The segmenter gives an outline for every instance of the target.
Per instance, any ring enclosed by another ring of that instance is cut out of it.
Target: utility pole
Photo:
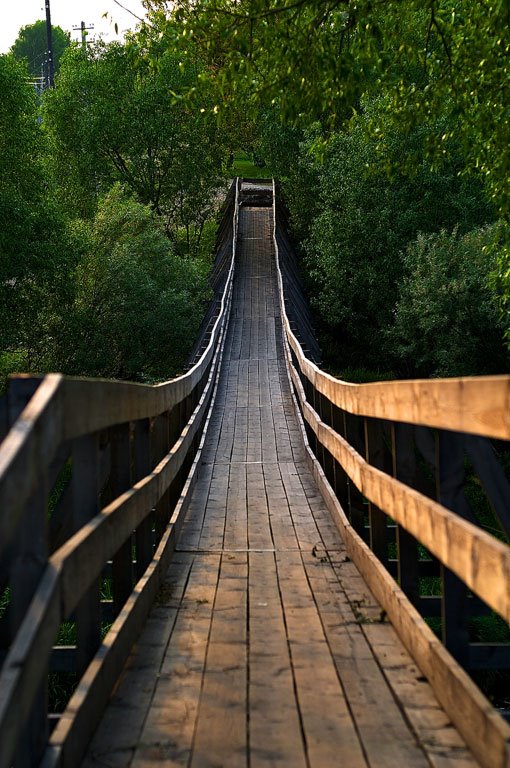
[[[52,33],[50,6],[50,0],[45,0],[46,20],[47,44],[47,78],[46,87],[53,87],[54,83],[54,67],[53,56]]]
[[[73,31],[81,31],[81,35],[82,47],[84,51],[86,49],[87,39],[87,30],[94,30],[94,25],[86,26],[84,21],[81,21],[80,27],[73,27]]]

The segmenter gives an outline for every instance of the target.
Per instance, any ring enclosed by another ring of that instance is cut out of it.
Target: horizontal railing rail
[[[230,248],[228,269],[215,320],[200,358],[185,375],[156,386],[98,380],[72,379],[53,373],[42,378],[16,377],[9,386],[6,411],[9,430],[0,447],[0,745],[0,766],[77,766],[129,652],[145,620],[171,556],[193,482],[215,392],[231,304],[238,217],[239,180],[235,180],[220,229],[222,249]],[[67,690],[60,713],[48,712],[48,673],[63,675],[75,691]]]
[[[312,470],[344,540],[347,550],[424,675],[430,680],[438,698],[482,765],[501,768],[510,766],[510,727],[467,675],[481,669],[510,669],[510,642],[476,642],[473,638],[473,619],[499,615],[507,632],[510,619],[510,485],[497,453],[509,456],[508,446],[490,441],[510,440],[510,376],[350,384],[325,373],[307,357],[291,325],[286,309],[291,303],[281,263],[280,245],[285,222],[274,194],[274,236],[287,368]],[[481,496],[484,490],[491,523],[483,528],[468,502],[469,482]]]

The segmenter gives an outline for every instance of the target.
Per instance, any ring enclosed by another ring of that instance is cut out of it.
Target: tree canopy
[[[369,0],[215,0],[180,0],[177,5],[158,0],[147,0],[153,10],[152,23],[163,28],[174,15],[182,24],[182,36],[195,42],[209,56],[209,77],[220,81],[225,97],[241,98],[246,106],[272,107],[285,123],[308,128],[316,122],[322,127],[315,146],[328,141],[357,118],[371,98],[382,97],[381,107],[364,126],[368,136],[381,144],[381,156],[373,155],[372,170],[378,173],[384,162],[387,173],[412,175],[419,171],[423,148],[433,164],[440,166],[444,159],[460,152],[463,159],[457,173],[480,177],[487,197],[502,222],[493,243],[498,253],[492,279],[500,294],[500,304],[510,336],[510,197],[508,187],[510,173],[510,8],[508,0],[474,3],[470,0],[385,0],[379,4]],[[384,145],[393,132],[411,131],[425,125],[424,146],[418,153],[388,159]]]
[[[0,351],[37,332],[37,313],[50,286],[57,287],[66,272],[66,262],[73,256],[68,242],[65,222],[50,190],[50,184],[44,170],[43,160],[44,148],[37,119],[37,107],[34,89],[28,84],[26,66],[10,55],[2,55],[0,59],[0,91],[3,95],[0,105],[0,218],[2,224],[0,231]]]
[[[87,50],[72,47],[64,58],[56,88],[45,97],[44,124],[52,145],[58,173],[67,180],[62,189],[71,208],[80,213],[91,214],[99,196],[117,181],[129,186],[141,204],[148,205],[164,219],[169,233],[181,227],[201,229],[220,180],[223,146],[222,136],[213,113],[211,99],[204,96],[200,103],[192,103],[183,97],[195,84],[202,69],[200,58],[191,51],[163,50],[151,58],[134,39],[131,46],[99,43]]]
[[[510,41],[508,35],[510,9],[506,0],[475,4],[469,0],[386,0],[382,4],[367,0],[241,0],[233,4],[227,0],[180,0],[177,15],[183,22],[183,33],[205,47],[216,66],[210,72],[215,78],[219,67],[226,90],[241,88],[266,102],[276,103],[284,116],[293,120],[320,121],[335,128],[358,109],[361,94],[388,92],[388,112],[400,125],[435,119],[448,111],[452,118],[448,131],[437,136],[429,148],[440,155],[448,151],[449,140],[462,141],[471,167],[478,168],[486,178],[489,193],[500,210],[510,211],[507,183],[510,172]],[[161,24],[165,2],[150,0],[149,5],[158,10],[153,18]]]
[[[48,47],[47,40],[46,22],[41,19],[32,24],[24,26],[20,29],[18,37],[11,48],[11,52],[15,58],[26,61],[29,74],[33,77],[39,77],[46,61]],[[70,35],[59,26],[52,26],[52,40],[54,71],[58,72],[61,56],[70,44]]]
[[[177,255],[163,229],[161,222],[151,209],[135,201],[128,191],[116,183],[99,202],[97,213],[91,221],[75,221],[73,226],[76,239],[80,244],[81,257],[68,277],[69,288],[63,304],[48,312],[40,330],[47,332],[48,340],[43,340],[39,362],[48,367],[71,373],[147,381],[168,378],[181,370],[198,330],[206,291],[205,271],[199,261]]]
[[[455,371],[493,370],[483,350],[497,350],[503,326],[510,336],[509,74],[508,1],[474,4],[466,0],[384,0],[235,0],[146,0],[150,19],[122,43],[70,46],[63,56],[55,88],[44,94],[40,115],[25,64],[8,55],[0,60],[2,173],[0,213],[7,224],[0,235],[2,336],[0,349],[31,348],[43,367],[53,362],[64,370],[130,377],[156,377],[165,361],[143,359],[153,320],[139,308],[150,304],[151,291],[162,297],[153,315],[167,319],[185,334],[194,332],[187,313],[198,317],[203,284],[190,258],[216,202],[228,154],[234,149],[249,149],[281,176],[324,338],[341,347],[344,360],[357,354],[379,368],[388,363],[398,374],[447,372],[448,355]],[[451,356],[448,349],[466,334],[474,335],[472,315],[491,341],[478,353],[466,342]],[[451,280],[459,307],[455,322],[441,322],[441,312],[452,311],[453,302],[432,299],[435,291],[446,294]],[[412,339],[412,327],[423,320],[423,338],[435,339],[443,352],[437,357]],[[152,270],[152,261],[176,290],[167,292]],[[500,326],[495,305],[496,290],[506,318]],[[421,317],[423,296],[428,296],[431,314]],[[106,337],[114,357],[103,356]],[[186,294],[186,274],[194,287]]]

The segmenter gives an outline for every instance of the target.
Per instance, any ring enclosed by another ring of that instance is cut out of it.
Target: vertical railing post
[[[438,500],[443,506],[475,524],[476,523],[463,492],[465,475],[464,460],[464,450],[462,436],[453,432],[441,431],[436,438],[436,454],[438,486]],[[463,667],[468,668],[470,653],[467,608],[467,589],[464,583],[445,566],[441,565],[442,587],[442,597],[441,606],[443,643],[448,650]]]
[[[179,404],[170,410],[168,416],[169,450],[173,447],[179,438],[181,433],[181,410]],[[181,468],[169,488],[167,494],[167,501],[171,514],[175,507],[179,499],[181,487],[181,480],[183,471]]]
[[[99,446],[99,435],[96,433],[79,438],[74,441],[72,452],[73,527],[78,530],[87,524],[100,510]],[[79,677],[83,674],[96,652],[100,644],[101,623],[100,602],[100,587],[99,578],[94,582],[80,602],[76,610],[77,650],[77,670]]]
[[[376,556],[384,566],[388,569],[388,541],[387,516],[376,505],[369,501],[368,506],[370,547]],[[365,442],[365,460],[377,469],[385,470],[385,451],[383,429],[380,421],[374,419],[364,418]]]
[[[15,637],[24,619],[48,560],[47,501],[47,481],[45,477],[28,500],[22,512],[11,549],[10,573],[11,597],[9,607],[9,634],[12,641]],[[15,759],[15,768],[28,768],[39,763],[45,748],[48,736],[48,724],[47,675],[34,697],[30,715],[25,724]],[[34,379],[16,379],[10,382],[8,397],[8,407],[7,416],[10,426],[14,423],[37,388],[39,381]],[[41,658],[41,664],[48,668],[48,659]]]
[[[335,489],[335,460],[329,451],[324,448],[323,451],[323,468],[327,479],[331,486]],[[324,398],[323,405],[322,419],[328,426],[332,427],[333,419],[333,408],[332,404],[328,398]]]
[[[350,520],[350,509],[349,504],[350,500],[349,489],[349,481],[345,471],[336,459],[333,460],[333,485],[335,493],[342,507],[346,514]],[[338,407],[332,404],[331,407],[331,425],[334,431],[341,436],[344,436],[345,427],[344,414]]]
[[[152,427],[151,444],[151,459],[152,467],[155,467],[162,460],[169,450],[168,412],[164,412],[154,419]],[[168,492],[165,492],[156,504],[155,511],[155,527],[156,547],[164,533],[169,519],[170,512],[169,505]]]
[[[14,638],[26,614],[47,562],[48,552],[46,515],[47,499],[45,487],[40,487],[32,496],[27,503],[20,521],[14,545],[14,556],[11,562],[10,576],[11,590],[11,599],[9,607],[10,635]],[[16,768],[28,768],[39,763],[46,745],[48,734],[48,718],[47,675],[34,697],[30,715],[25,725],[20,740],[15,762]],[[40,663],[47,668],[49,660],[41,656]]]
[[[402,526],[397,526],[397,543],[398,581],[403,591],[413,604],[417,606],[419,602],[419,585],[418,548],[416,540]],[[416,474],[413,433],[413,427],[407,424],[393,423],[391,431],[392,439],[393,473],[394,477],[411,487],[415,487]]]
[[[193,401],[195,393],[195,388],[185,399],[183,402],[183,428],[189,421],[193,412]],[[192,464],[192,460],[189,453],[188,453],[183,464],[181,477],[181,481],[186,477]]]
[[[110,490],[112,501],[127,490],[131,483],[130,423],[114,426],[110,431],[111,452]],[[114,555],[112,564],[113,608],[115,617],[119,614],[133,587],[133,570],[132,537],[130,536]]]
[[[367,532],[365,528],[365,501],[363,496],[354,483],[348,481],[349,507],[350,521],[356,531],[363,539],[367,540]],[[344,427],[343,436],[358,453],[363,456],[365,452],[364,441],[363,425],[360,420],[360,417],[344,412]]]
[[[319,392],[317,390],[314,385],[313,389],[314,397],[314,408],[318,414],[321,421],[326,423],[325,417],[326,409],[324,396]],[[321,442],[317,440],[318,453],[317,457],[321,466],[325,471],[326,461],[326,456],[327,452]]]
[[[150,422],[148,418],[139,420],[135,423],[134,440],[134,475],[133,480],[135,483],[149,474],[151,470]],[[140,579],[152,559],[153,547],[152,535],[153,515],[149,514],[145,519],[138,527],[135,534],[136,556],[136,578]]]

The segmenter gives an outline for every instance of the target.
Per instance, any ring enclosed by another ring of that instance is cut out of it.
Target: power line
[[[131,10],[125,6],[118,0],[113,0],[113,2],[123,9],[125,11],[130,14],[134,17],[141,22],[145,22],[145,19],[140,17],[135,13]]]

